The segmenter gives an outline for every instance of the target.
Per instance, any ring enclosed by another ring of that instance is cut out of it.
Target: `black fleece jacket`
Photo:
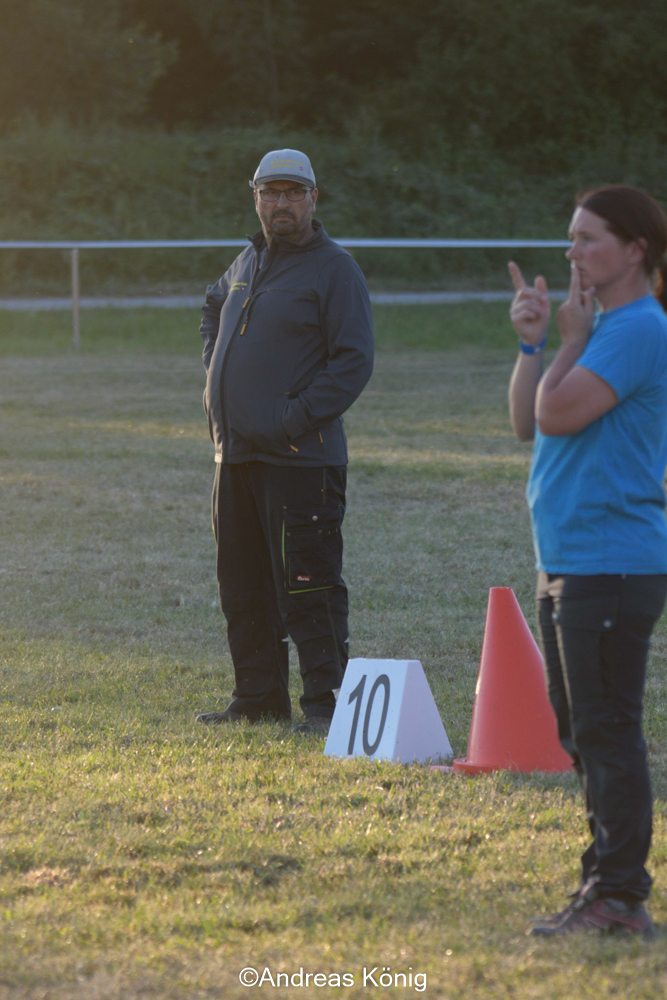
[[[360,394],[371,376],[373,363],[373,328],[369,295],[363,274],[351,255],[328,237],[319,221],[313,220],[314,236],[302,246],[283,237],[273,236],[261,270],[258,257],[267,244],[261,231],[250,238],[250,246],[240,254],[220,280],[207,289],[200,330],[204,343],[203,357],[207,380],[204,402],[217,462],[234,464],[258,460],[277,465],[311,466],[344,465],[347,461],[347,446],[342,416]]]

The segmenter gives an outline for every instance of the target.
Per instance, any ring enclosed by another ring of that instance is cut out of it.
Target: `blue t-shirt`
[[[667,524],[663,483],[667,461],[667,317],[654,297],[648,296],[599,315],[588,343],[577,364],[605,380],[615,390],[619,404],[584,429],[572,435],[546,436],[537,431],[527,491],[538,569],[557,574],[667,574]]]

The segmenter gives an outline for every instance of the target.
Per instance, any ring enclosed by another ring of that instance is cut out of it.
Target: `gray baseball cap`
[[[249,181],[249,185],[254,188],[258,184],[272,180],[286,180],[300,183],[309,189],[316,186],[315,176],[309,158],[301,152],[293,149],[283,149],[269,152],[262,158],[252,181]]]

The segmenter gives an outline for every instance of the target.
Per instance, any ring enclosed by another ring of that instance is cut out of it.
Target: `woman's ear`
[[[629,263],[639,263],[645,259],[648,246],[647,240],[643,237],[639,237],[628,245],[630,251],[629,258]]]

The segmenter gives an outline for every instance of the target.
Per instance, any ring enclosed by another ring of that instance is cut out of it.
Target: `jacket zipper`
[[[223,428],[222,457],[227,453],[229,430],[224,405],[224,381],[228,362],[231,351],[239,326],[245,317],[240,335],[244,333],[248,323],[252,306],[251,300],[253,296],[254,288],[259,270],[259,255],[256,250],[255,265],[248,295],[242,307],[241,313],[229,342],[221,370],[220,383],[221,412]],[[270,249],[266,257],[264,271],[268,269]],[[248,312],[244,312],[249,305]]]

